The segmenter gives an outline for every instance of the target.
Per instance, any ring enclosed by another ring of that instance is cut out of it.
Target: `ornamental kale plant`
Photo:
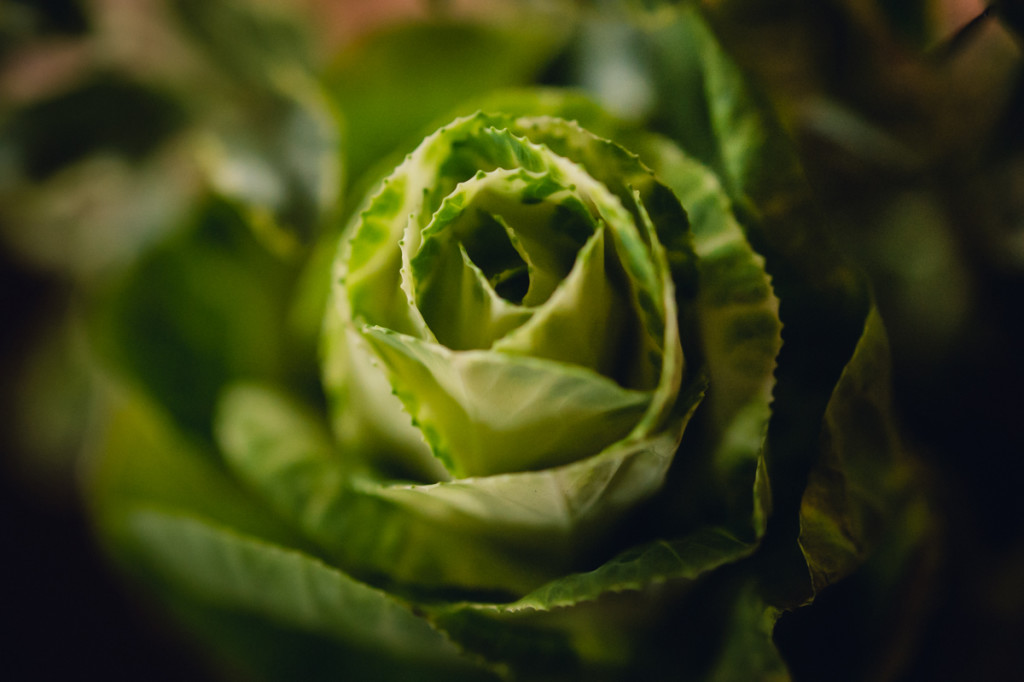
[[[672,137],[617,119],[575,90],[528,88],[469,101],[365,184],[368,193],[313,254],[301,277],[264,247],[230,203],[213,199],[191,231],[145,260],[104,310],[99,335],[130,379],[91,475],[96,524],[113,557],[189,629],[238,669],[264,679],[788,679],[786,662],[771,639],[775,620],[882,551],[892,569],[871,584],[889,590],[922,517],[888,402],[888,351],[884,326],[858,276],[835,252],[819,224],[788,142],[695,10],[685,10],[648,38],[654,51],[686,45],[696,56],[695,130]],[[288,324],[312,317],[323,320],[316,345]],[[172,358],[183,372],[206,373],[198,385],[156,366]],[[176,305],[185,324],[166,327],[158,312]]]
[[[339,397],[335,410],[341,447],[368,472],[367,491],[389,505],[402,542],[373,534],[367,547],[345,547],[354,562],[419,586],[524,592],[566,572],[595,535],[661,486],[685,427],[704,391],[707,370],[686,368],[681,332],[690,332],[696,269],[685,216],[675,196],[627,151],[560,118],[479,115],[459,119],[426,139],[389,178],[357,219],[340,260],[334,308],[327,313],[328,393]],[[724,295],[705,319],[706,325],[747,325],[754,334],[723,339],[726,354],[744,355],[748,365],[736,370],[764,404],[779,327],[766,277],[749,249],[739,277],[721,288],[743,292]],[[722,225],[717,237],[725,250],[743,238]],[[751,395],[722,397],[746,405]],[[423,484],[387,485],[388,478]]]

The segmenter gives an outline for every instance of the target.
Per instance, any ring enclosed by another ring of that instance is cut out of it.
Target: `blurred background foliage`
[[[209,440],[209,413],[221,386],[238,377],[283,379],[317,397],[315,340],[330,240],[372,178],[459,104],[497,88],[537,83],[580,86],[617,115],[676,137],[716,166],[706,115],[694,96],[702,87],[692,48],[665,28],[675,5],[700,4],[736,60],[749,71],[795,143],[829,234],[867,275],[891,336],[896,406],[908,441],[923,460],[940,530],[899,583],[899,599],[864,600],[864,586],[889,568],[876,564],[824,592],[812,607],[782,617],[775,636],[797,679],[1005,679],[1024,668],[1024,516],[1020,508],[1016,460],[1024,453],[1024,97],[1022,2],[970,0],[712,0],[466,1],[375,0],[0,0],[0,350],[3,536],[16,577],[4,585],[4,614],[16,623],[15,670],[41,678],[64,668],[53,655],[99,675],[201,680],[203,672],[110,581],[93,549],[77,483],[89,439],[119,395],[112,374],[160,397],[197,442]]]

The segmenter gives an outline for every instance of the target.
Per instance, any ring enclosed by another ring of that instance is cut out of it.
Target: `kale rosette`
[[[764,259],[750,247],[714,174],[659,137],[636,138],[673,177],[672,190],[632,151],[552,112],[574,111],[610,130],[613,121],[577,95],[521,92],[540,115],[482,112],[456,119],[425,138],[373,191],[342,236],[324,328],[325,387],[330,400],[340,493],[330,510],[305,526],[350,574],[430,605],[428,620],[468,653],[514,670],[540,642],[579,637],[591,610],[610,595],[696,575],[751,554],[763,531],[769,503],[764,448],[781,326]],[[558,652],[592,672],[630,660],[621,625],[609,642],[624,660],[606,661],[607,650]],[[506,629],[526,637],[513,652],[500,652]],[[702,224],[691,229],[680,195],[698,209]],[[291,508],[293,519],[311,519],[308,501]],[[495,630],[484,643],[471,643],[476,626]],[[235,414],[245,413],[245,390],[238,391]],[[544,621],[568,618],[569,626],[552,630]],[[696,412],[698,435],[683,439]]]
[[[328,314],[328,385],[336,396],[337,433],[344,452],[361,463],[366,487],[398,511],[390,517],[407,537],[387,552],[377,545],[352,550],[354,557],[409,582],[427,586],[522,591],[564,572],[603,527],[660,487],[687,422],[701,397],[704,378],[699,364],[687,371],[678,306],[692,307],[696,270],[685,214],[675,196],[630,153],[568,121],[550,117],[514,117],[481,113],[454,121],[426,139],[385,181],[352,226],[339,263],[333,309]],[[385,477],[411,481],[388,485]]]
[[[777,617],[858,568],[884,540],[905,552],[900,516],[908,478],[888,401],[888,352],[884,329],[857,275],[837,257],[810,218],[805,182],[785,139],[696,14],[687,14],[685,42],[700,46],[708,151],[617,120],[577,92],[531,89],[483,98],[448,121],[375,176],[358,209],[343,217],[307,270],[298,307],[322,316],[318,382],[293,380],[288,348],[311,363],[311,343],[291,347],[273,326],[297,308],[278,302],[295,284],[240,228],[201,224],[194,242],[169,247],[124,292],[112,315],[115,342],[153,401],[129,399],[109,427],[92,483],[97,523],[112,553],[187,625],[248,670],[268,679],[639,679],[787,679],[786,665],[771,636]],[[147,274],[210,266],[226,289],[214,319],[246,313],[220,374],[183,398],[180,375],[157,376],[153,368],[184,357],[194,366],[218,367],[217,358],[176,348],[208,331],[192,319],[142,345],[133,340],[165,293]],[[244,268],[224,256],[224,243],[247,243]],[[253,318],[266,322],[267,340],[249,335]]]

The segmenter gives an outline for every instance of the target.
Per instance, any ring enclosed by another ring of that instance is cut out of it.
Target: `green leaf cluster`
[[[554,31],[525,46],[492,29],[419,25],[401,30],[337,65],[332,77],[351,172],[362,173],[440,113],[455,112],[389,167],[335,197],[367,191],[362,203],[322,214],[345,229],[326,228],[303,273],[253,225],[252,205],[231,192],[198,208],[194,226],[155,249],[113,294],[97,320],[97,336],[122,376],[90,479],[97,528],[112,554],[178,617],[257,678],[429,679],[789,679],[771,637],[775,618],[861,566],[914,498],[908,491],[912,470],[891,417],[885,328],[858,276],[836,253],[819,226],[802,173],[784,135],[695,8],[681,5],[634,27],[650,50],[661,103],[645,126],[616,120],[579,91],[528,87],[457,101],[448,82],[472,74],[479,91],[527,80],[561,38]],[[415,63],[423,49],[459,64],[457,72]],[[309,318],[323,313],[317,369]],[[388,79],[411,66],[412,80]]]

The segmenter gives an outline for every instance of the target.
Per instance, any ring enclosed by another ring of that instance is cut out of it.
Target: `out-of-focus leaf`
[[[564,41],[568,25],[564,22],[535,19],[522,25],[517,22],[502,26],[480,23],[437,22],[399,25],[359,41],[341,56],[328,75],[328,81],[346,118],[347,126],[346,155],[352,178],[357,178],[376,161],[402,146],[413,148],[424,128],[436,118],[453,109],[461,102],[496,88],[525,84],[542,68]]]
[[[647,62],[649,49],[645,35],[633,29],[626,20],[612,12],[598,12],[587,15],[580,27],[575,64],[578,82],[610,112],[627,120],[641,120],[649,114],[655,105],[655,89]]]
[[[215,401],[224,383],[242,377],[277,377],[298,373],[311,358],[294,358],[287,352],[288,330],[283,327],[294,275],[286,265],[264,250],[235,211],[221,201],[210,200],[200,207],[192,225],[166,240],[140,260],[100,307],[95,329],[102,353],[113,366],[162,405],[191,433],[209,434]]]
[[[731,612],[723,641],[712,670],[706,678],[709,682],[732,682],[738,680],[757,680],[761,682],[787,682],[791,679],[786,665],[771,639],[777,613],[765,604],[751,585],[744,585],[738,590],[731,605]]]
[[[56,34],[82,34],[89,28],[88,17],[80,3],[73,0],[52,0],[46,3],[34,3],[27,0],[6,0],[0,18],[0,57],[5,57],[11,50],[39,39],[39,35]]]
[[[799,541],[810,570],[814,588],[818,591],[851,573],[869,556],[907,497],[912,472],[895,423],[890,394],[890,364],[888,340],[880,316],[873,310],[866,321],[864,334],[836,387],[825,414],[822,455],[810,473],[800,512],[801,531]]]
[[[173,0],[172,5],[181,21],[186,33],[213,58],[214,62],[232,77],[260,90],[267,90],[277,71],[283,67],[288,69],[299,68],[306,70],[312,68],[311,40],[292,3],[269,3],[244,0],[222,0],[212,3],[201,0]]]
[[[652,66],[663,96],[659,100],[665,108],[657,117],[657,124],[681,144],[683,148],[716,171],[741,210],[752,211],[759,216],[767,210],[788,208],[793,200],[806,194],[806,186],[791,142],[773,117],[770,105],[750,84],[747,78],[722,47],[700,12],[692,7],[685,7],[676,12],[672,21],[651,28]]]
[[[131,258],[179,220],[194,191],[197,174],[192,161],[177,147],[186,119],[184,108],[167,91],[110,73],[99,73],[73,86],[5,113],[0,130],[0,237],[31,264],[81,281]]]
[[[85,84],[15,111],[5,123],[0,139],[0,147],[7,147],[29,180],[38,181],[51,176],[59,170],[91,154],[102,153],[116,154],[136,161],[147,155],[165,138],[184,124],[184,112],[180,104],[164,92],[113,74],[98,74]]]
[[[339,116],[317,80],[313,53],[314,30],[301,22],[306,18],[293,3],[266,3],[236,0],[214,3],[178,0],[173,3],[184,32],[207,57],[203,76],[209,79],[204,98],[185,99],[204,115],[210,129],[201,152],[216,189],[239,203],[257,237],[281,256],[295,258],[316,239],[325,215],[340,210],[342,183]]]
[[[0,179],[0,238],[24,260],[39,268],[84,282],[116,266],[123,266],[156,241],[180,226],[187,216],[197,189],[199,174],[192,159],[179,148],[170,146],[137,164],[125,158],[104,154],[91,156],[60,170],[39,184],[17,179],[7,185]]]
[[[715,170],[733,201],[734,208],[755,248],[764,255],[781,299],[803,305],[802,299],[825,301],[844,307],[840,312],[858,317],[857,310],[864,298],[863,288],[855,272],[843,261],[820,214],[814,210],[809,188],[792,142],[775,117],[771,105],[726,52],[699,11],[691,6],[674,12],[671,21],[657,23],[650,31],[652,64],[664,108],[656,117],[655,124],[680,143],[684,150]]]
[[[228,611],[242,610],[303,631],[323,634],[395,657],[409,660],[456,677],[460,672],[479,673],[469,661],[462,658],[453,645],[402,602],[382,591],[374,589],[303,553],[248,536],[200,518],[142,508],[127,516],[125,522],[137,548],[150,570],[182,590]]]
[[[879,1],[875,3],[898,35],[914,45],[922,46],[928,43],[933,38],[930,23],[933,2],[926,0],[905,0],[901,2],[893,2]]]
[[[177,430],[168,418],[143,397],[130,394],[111,396],[108,421],[98,440],[91,444],[92,454],[87,471],[90,505],[107,541],[120,542],[125,531],[123,524],[129,510],[140,507],[167,509],[202,517],[266,540],[303,547],[302,540],[260,503],[245,492],[213,462],[214,457],[202,444]],[[121,556],[128,546],[114,546],[115,553]]]
[[[1019,37],[1024,36],[1024,3],[1019,0],[999,0],[989,4],[997,9],[999,15],[1014,31]]]
[[[30,348],[25,356],[17,356],[17,367],[7,364],[11,357],[4,357],[4,370],[12,375],[13,398],[5,435],[14,446],[6,455],[2,466],[9,467],[4,473],[14,472],[17,481],[41,497],[54,499],[72,492],[76,483],[74,475],[82,441],[96,415],[96,390],[90,379],[82,320],[70,314],[26,335]]]
[[[161,602],[193,640],[202,643],[206,652],[212,655],[212,667],[227,679],[256,680],[267,682],[336,682],[340,680],[400,680],[404,682],[437,682],[442,679],[457,679],[461,682],[493,681],[496,677],[484,671],[442,670],[415,661],[383,655],[378,650],[351,645],[329,635],[299,629],[272,618],[233,608],[221,608],[172,583],[161,585]]]
[[[341,156],[341,123],[338,112],[317,83],[300,69],[277,68],[270,77],[272,90],[262,93],[257,104],[243,109],[237,109],[204,138],[201,155],[216,189],[226,197],[237,201],[255,235],[272,251],[286,258],[296,258],[317,236],[325,217],[340,212],[344,171]]]

